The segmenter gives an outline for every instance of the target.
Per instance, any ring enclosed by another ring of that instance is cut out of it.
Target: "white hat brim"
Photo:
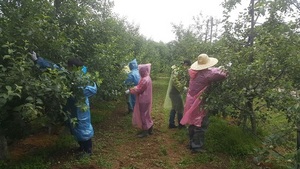
[[[218,63],[218,59],[210,57],[209,58],[209,59],[207,63],[205,64],[198,64],[198,61],[194,62],[191,66],[190,68],[193,70],[201,70],[206,69],[215,65]]]

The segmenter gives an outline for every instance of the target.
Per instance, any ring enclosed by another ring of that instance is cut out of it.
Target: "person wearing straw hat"
[[[189,149],[193,152],[191,153],[205,152],[205,149],[203,148],[204,142],[204,135],[206,130],[208,126],[208,120],[207,111],[203,109],[205,102],[205,100],[201,98],[202,95],[208,88],[213,82],[219,81],[224,79],[227,77],[227,73],[223,69],[214,67],[212,67],[218,63],[218,61],[216,58],[210,57],[206,54],[199,54],[197,61],[192,64],[189,70],[189,74],[190,78],[188,91],[187,93],[186,100],[184,108],[184,113],[183,117],[180,122],[183,125],[189,125],[188,129],[189,133]]]

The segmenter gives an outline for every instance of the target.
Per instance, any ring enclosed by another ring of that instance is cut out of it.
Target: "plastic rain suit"
[[[128,86],[133,87],[133,86],[137,86],[140,80],[140,75],[138,69],[138,65],[136,59],[132,60],[129,64],[130,72],[129,71],[128,76],[124,83]],[[136,99],[135,94],[130,94],[129,96],[129,100],[128,107],[129,111],[132,111],[135,105]]]
[[[94,135],[94,131],[91,122],[91,115],[89,105],[89,98],[97,93],[97,87],[95,82],[93,86],[86,86],[83,90],[83,91],[85,98],[85,103],[88,108],[86,111],[82,111],[81,108],[76,106],[76,99],[73,97],[68,98],[66,108],[67,111],[71,112],[71,114],[69,120],[73,118],[77,118],[77,121],[75,125],[74,125],[69,122],[70,124],[71,133],[74,135],[77,141],[85,141],[91,139]]]
[[[172,68],[171,66],[172,70],[171,76],[169,82],[167,93],[164,103],[164,108],[170,111],[169,124],[170,128],[175,126],[175,116],[177,112],[177,117],[178,123],[180,126],[180,121],[182,118],[184,107],[183,99],[182,95],[184,91],[184,87],[189,87],[187,86],[188,78],[188,72],[186,68],[173,65]]]
[[[153,123],[152,116],[151,118],[152,104],[152,81],[150,77],[151,64],[142,64],[140,65],[139,66],[139,71],[141,78],[141,79],[136,87],[130,89],[130,93],[135,94],[136,96],[136,105],[135,105],[133,114],[132,119],[132,125],[143,130],[147,130],[152,127]]]
[[[38,56],[37,60],[35,61],[38,66],[39,64],[40,69],[45,69],[49,68],[54,69],[64,70],[63,68],[56,64],[48,60]]]
[[[208,112],[200,107],[203,107],[204,103],[205,102],[200,99],[200,96],[212,82],[218,81],[226,78],[226,73],[221,70],[222,69],[216,68],[210,68],[198,71],[197,71],[190,69],[189,68],[189,72],[190,78],[188,91],[184,108],[184,113],[183,117],[180,122],[183,125],[190,124],[188,125],[193,125],[199,127],[201,127],[202,120],[206,115],[207,113]]]

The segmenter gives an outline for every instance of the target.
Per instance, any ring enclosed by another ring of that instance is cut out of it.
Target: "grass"
[[[239,127],[238,126],[228,125],[228,122],[224,120],[217,117],[210,117],[210,125],[209,127],[206,135],[207,149],[212,152],[225,153],[231,156],[239,156],[239,157],[251,154],[254,148],[259,144],[257,139],[250,133],[248,133],[243,130]]]

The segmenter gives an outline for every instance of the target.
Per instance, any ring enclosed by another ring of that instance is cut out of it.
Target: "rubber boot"
[[[145,130],[140,134],[136,136],[139,138],[147,137],[149,134],[148,135],[148,130]]]
[[[186,128],[186,126],[181,124],[179,124],[178,127],[178,129],[182,129]]]
[[[175,119],[174,121],[176,113],[176,112],[173,108],[170,112],[169,121],[169,129],[176,128],[178,127],[175,125]]]
[[[148,130],[148,134],[151,135],[153,134],[153,124]]]
[[[188,128],[189,136],[189,145],[187,147],[190,149],[192,149],[192,144],[193,140],[194,130],[195,126],[194,125],[190,125]]]
[[[130,102],[127,102],[128,110],[127,114],[128,113],[129,114],[133,112],[132,108],[131,110],[131,106]]]
[[[180,124],[181,118],[182,120],[183,114],[181,113],[177,113],[178,120],[177,118],[178,122],[178,128],[180,129],[187,128],[185,127],[187,126]]]
[[[194,130],[193,138],[192,138],[191,142],[190,146],[191,144],[191,152],[194,153],[204,153],[207,151],[203,148],[204,142],[204,133],[203,129],[199,127],[195,127]]]

